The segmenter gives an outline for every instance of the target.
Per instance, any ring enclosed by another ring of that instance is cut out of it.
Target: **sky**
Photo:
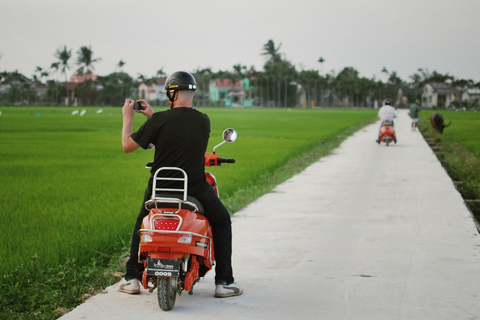
[[[346,67],[355,67],[360,76],[385,81],[387,76],[382,72],[384,66],[389,73],[394,72],[406,81],[421,68],[430,72],[448,73],[458,79],[470,79],[480,83],[480,42],[477,37],[480,27],[480,0],[291,0],[185,0],[181,1],[147,0],[1,0],[0,5],[0,71],[17,71],[31,78],[37,67],[48,69],[56,61],[55,52],[65,46],[71,51],[69,78],[77,68],[77,53],[82,46],[90,47],[94,58],[101,58],[94,66],[96,75],[106,75],[115,71],[120,61],[126,62],[122,70],[133,76],[154,77],[159,69],[168,74],[178,70],[194,71],[208,67],[214,71],[233,71],[233,66],[238,64],[261,71],[267,59],[262,54],[264,45],[271,39],[297,70],[318,70],[323,74],[338,73]],[[323,64],[318,63],[320,56],[325,60]],[[51,76],[63,80],[60,74]]]

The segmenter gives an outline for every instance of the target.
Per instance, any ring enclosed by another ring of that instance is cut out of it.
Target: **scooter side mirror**
[[[213,153],[215,153],[216,148],[217,148],[226,142],[230,143],[234,142],[237,138],[237,134],[236,130],[232,128],[229,128],[225,130],[224,129],[223,136],[224,141],[217,145],[213,148]]]
[[[235,141],[237,137],[237,133],[235,129],[231,128],[227,128],[229,129],[224,130],[223,134],[223,138],[225,142],[230,143],[234,142]]]

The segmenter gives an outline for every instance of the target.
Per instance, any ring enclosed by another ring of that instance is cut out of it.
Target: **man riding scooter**
[[[390,122],[393,127],[394,125],[393,119],[396,118],[396,109],[392,106],[391,105],[391,101],[388,99],[386,99],[383,106],[379,109],[378,116],[381,120],[381,123],[379,132],[378,137],[376,141],[379,145],[381,143],[380,138],[381,133],[381,129],[384,124],[386,121]],[[394,141],[396,144],[397,142],[396,135],[395,134]]]
[[[140,239],[138,232],[141,227],[144,218],[149,212],[145,207],[145,203],[151,198],[154,174],[160,167],[179,167],[185,170],[188,176],[188,186],[189,194],[201,202],[205,210],[204,216],[211,224],[215,245],[216,271],[215,282],[216,286],[215,297],[224,298],[243,294],[243,289],[234,282],[233,271],[231,263],[232,247],[232,235],[230,214],[205,178],[205,154],[210,134],[210,118],[193,107],[194,92],[197,88],[196,81],[192,74],[184,71],[176,71],[168,77],[165,84],[165,89],[171,108],[165,111],[155,112],[147,101],[141,99],[139,109],[134,110],[134,100],[126,99],[122,111],[123,116],[122,145],[124,152],[129,153],[141,148],[146,149],[153,144],[155,148],[154,162],[152,166],[151,175],[134,229],[132,239],[129,259],[126,264],[125,284],[120,285],[120,291],[131,294],[140,294],[140,281],[143,273],[144,265],[138,261],[138,254]],[[145,115],[147,119],[137,132],[132,132],[132,123],[135,112]]]

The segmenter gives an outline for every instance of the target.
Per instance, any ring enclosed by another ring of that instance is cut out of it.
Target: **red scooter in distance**
[[[393,124],[394,123],[388,120],[385,120],[380,130],[380,142],[385,142],[387,147],[392,141],[396,141],[395,136],[395,132]]]
[[[198,200],[188,195],[188,177],[185,171],[176,167],[162,167],[155,172],[154,176],[151,199],[144,204],[150,213],[143,219],[142,227],[139,231],[140,238],[139,261],[144,263],[145,268],[143,274],[142,281],[143,287],[151,292],[157,288],[158,304],[162,310],[169,311],[174,307],[177,294],[181,295],[184,290],[193,295],[193,287],[213,266],[215,262],[213,241],[211,228],[207,219],[202,215],[203,207]],[[234,129],[226,129],[223,133],[224,141],[213,148],[213,153],[205,153],[205,167],[219,166],[223,163],[235,163],[235,159],[220,158],[215,152],[216,148],[226,142],[236,141],[237,133]],[[205,172],[207,181],[211,184],[218,197],[218,189],[216,179],[211,173]]]

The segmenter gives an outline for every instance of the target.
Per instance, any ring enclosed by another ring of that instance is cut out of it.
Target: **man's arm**
[[[135,112],[133,109],[133,101],[129,99],[126,99],[124,105],[122,109],[123,118],[122,137],[122,148],[125,153],[129,153],[134,151],[140,147],[131,137],[132,131],[132,122]]]

